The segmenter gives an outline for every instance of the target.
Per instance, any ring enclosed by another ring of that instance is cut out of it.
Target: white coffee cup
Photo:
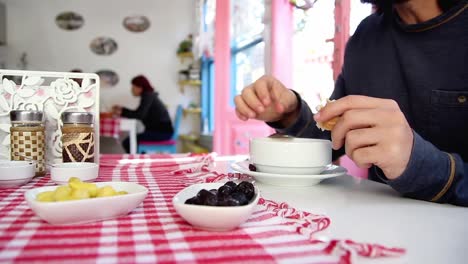
[[[255,138],[250,140],[250,162],[255,166],[257,171],[266,173],[285,174],[300,174],[309,175],[320,174],[332,160],[332,154],[331,141],[328,140],[290,137],[268,137],[264,138]]]

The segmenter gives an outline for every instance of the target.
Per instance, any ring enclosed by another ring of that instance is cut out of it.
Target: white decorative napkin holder
[[[0,69],[0,154],[4,158],[10,159],[10,129],[11,125],[9,115],[10,110],[36,110],[44,112],[46,135],[46,163],[50,164],[62,162],[62,143],[61,138],[62,134],[61,129],[62,123],[60,117],[63,112],[68,111],[84,111],[93,113],[94,117],[95,143],[95,162],[99,164],[99,92],[100,84],[98,75],[87,73],[53,72],[27,71],[17,71]]]

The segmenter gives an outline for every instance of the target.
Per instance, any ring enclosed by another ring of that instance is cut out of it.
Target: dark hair
[[[131,84],[132,84],[143,89],[143,93],[152,92],[154,92],[154,89],[146,77],[142,75],[138,75],[131,80]]]
[[[387,12],[392,10],[392,8],[393,4],[400,3],[408,1],[409,0],[361,0],[362,3],[369,3],[374,5],[377,13],[387,13]],[[438,0],[438,4],[442,11],[447,11],[461,1],[459,0]]]

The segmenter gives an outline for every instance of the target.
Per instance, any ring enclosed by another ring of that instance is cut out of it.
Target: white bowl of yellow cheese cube
[[[141,185],[131,182],[110,182],[88,183],[79,181],[76,185],[71,182],[67,185],[42,187],[29,190],[25,192],[25,199],[30,207],[38,217],[51,224],[58,225],[80,224],[105,220],[127,215],[140,205],[147,195],[148,189]]]

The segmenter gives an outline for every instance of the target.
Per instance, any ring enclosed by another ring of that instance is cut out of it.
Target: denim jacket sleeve
[[[414,142],[411,157],[406,169],[401,176],[394,180],[390,180],[386,179],[381,170],[375,167],[377,174],[388,184],[393,188],[407,197],[441,203],[449,203],[464,206],[468,206],[468,164],[463,161],[460,156],[454,153],[447,153],[439,150],[432,144],[424,139],[414,131]]]

